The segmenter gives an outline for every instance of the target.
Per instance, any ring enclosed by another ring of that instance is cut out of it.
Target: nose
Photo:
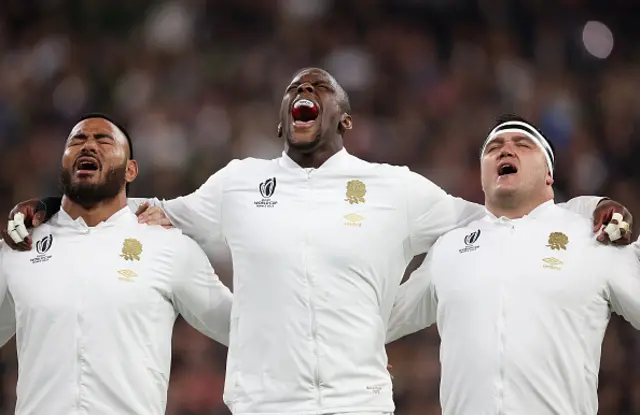
[[[514,157],[515,153],[513,146],[510,143],[506,143],[501,147],[500,152],[500,158],[510,156]]]
[[[511,149],[507,148],[503,148],[500,153],[500,157],[514,156],[514,153]]]
[[[93,154],[97,153],[97,150],[98,146],[97,141],[91,138],[90,138],[86,140],[82,146],[81,151],[81,153],[85,154],[89,153],[93,153]]]
[[[299,94],[304,93],[313,93],[314,91],[314,87],[309,83],[304,83],[300,85],[299,85],[297,90]]]

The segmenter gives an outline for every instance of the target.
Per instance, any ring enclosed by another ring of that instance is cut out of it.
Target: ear
[[[548,171],[547,170],[545,181],[545,183],[549,186],[553,185],[554,181],[554,179],[550,172]]]
[[[281,138],[282,136],[282,125],[280,122],[277,127],[277,132],[278,138]]]
[[[127,183],[131,183],[132,182],[137,178],[138,174],[138,165],[136,160],[128,160],[126,164],[126,166],[125,179]]]
[[[351,115],[345,113],[340,117],[339,129],[343,132],[347,130],[351,130],[353,127],[353,121]]]

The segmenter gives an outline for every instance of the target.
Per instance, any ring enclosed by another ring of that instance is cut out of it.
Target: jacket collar
[[[349,162],[353,157],[347,152],[345,148],[343,148],[333,155],[320,166],[317,170],[330,170],[342,167],[349,164]],[[279,165],[287,169],[305,169],[300,166],[283,151],[282,156],[279,159]]]
[[[106,220],[95,226],[95,228],[103,228],[116,226],[122,224],[128,224],[137,223],[137,219],[135,215],[128,206],[125,206]],[[61,227],[65,227],[79,229],[87,229],[89,228],[81,216],[74,220],[61,206],[61,208],[58,213],[52,218],[52,222]]]

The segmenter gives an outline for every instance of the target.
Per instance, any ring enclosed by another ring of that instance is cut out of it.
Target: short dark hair
[[[342,86],[336,82],[336,83],[340,89],[341,92],[338,105],[341,112],[351,115],[351,110],[350,101],[348,95]]]
[[[84,120],[96,118],[102,119],[107,121],[114,125],[125,137],[128,143],[129,151],[129,159],[134,160],[134,155],[132,142],[129,134],[125,127],[110,117],[105,114],[96,112],[97,113],[92,113],[86,114],[82,116],[78,119],[74,125],[76,125]],[[125,187],[126,194],[129,194],[130,187],[130,183],[127,183]]]

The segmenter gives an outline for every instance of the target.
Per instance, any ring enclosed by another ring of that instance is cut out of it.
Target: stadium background
[[[586,193],[612,196],[640,216],[638,181],[640,177],[638,34],[635,1],[537,0],[282,0],[176,1],[154,2],[142,0],[3,0],[0,4],[0,212],[6,212],[18,200],[56,193],[59,161],[63,143],[75,119],[84,112],[105,111],[129,126],[142,172],[132,189],[135,196],[175,197],[190,192],[232,158],[278,156],[283,146],[276,136],[277,110],[284,88],[297,68],[316,65],[330,70],[351,95],[355,127],[345,141],[349,151],[368,160],[408,165],[456,195],[482,202],[477,155],[484,135],[498,113],[515,111],[539,123],[558,148],[556,183],[558,200]],[[221,400],[226,350],[180,323],[176,326],[168,415],[228,414]],[[438,414],[438,334],[433,328],[400,341],[388,348],[395,381],[397,415]],[[601,415],[640,414],[640,335],[626,323],[615,317],[606,334],[600,379]],[[16,359],[13,341],[0,351],[2,358],[1,413],[11,414],[15,399]],[[216,265],[226,282],[231,281],[228,261]]]

